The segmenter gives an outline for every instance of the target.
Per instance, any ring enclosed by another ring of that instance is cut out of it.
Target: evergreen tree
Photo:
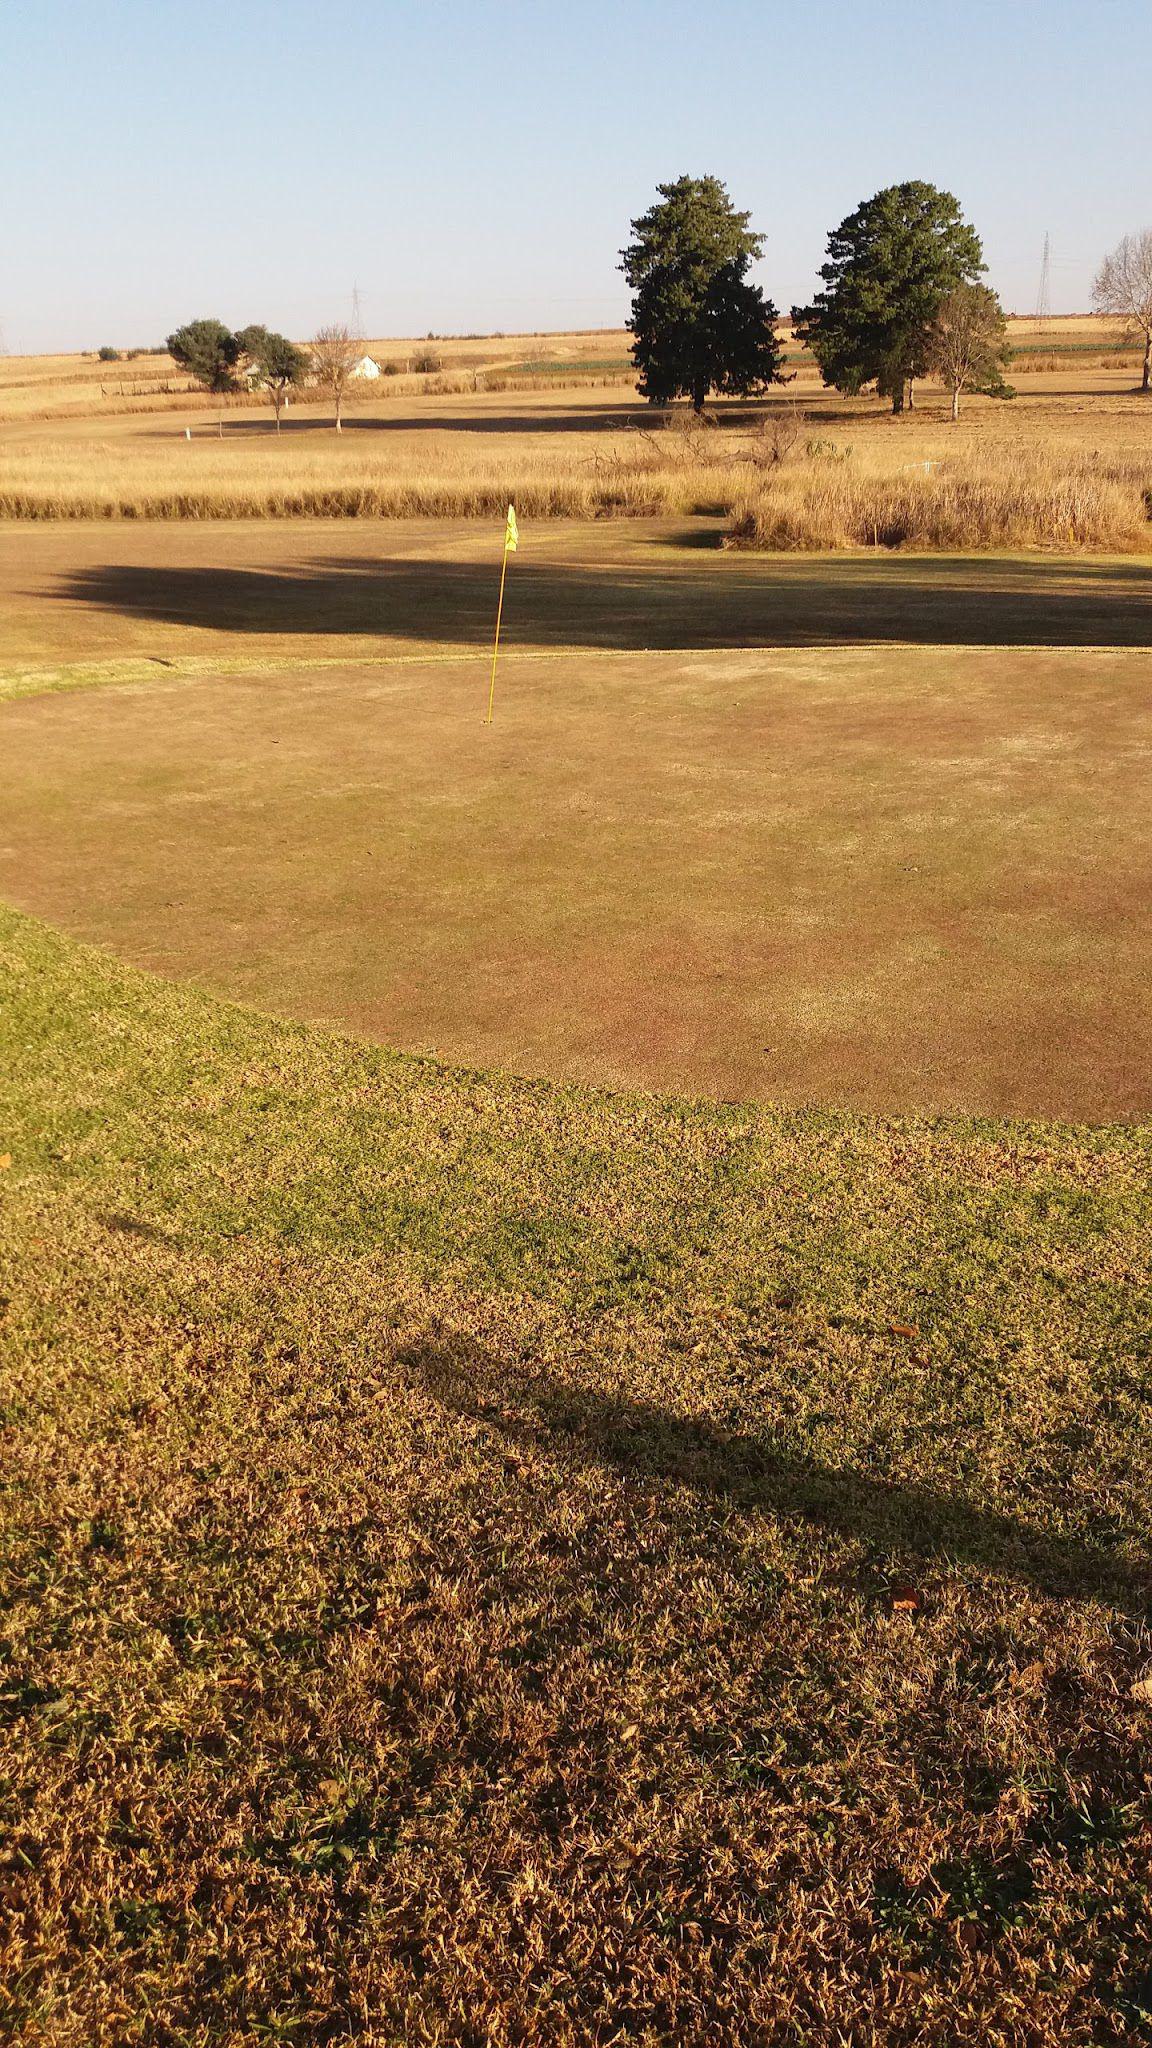
[[[225,392],[236,388],[234,369],[241,353],[240,341],[222,323],[214,319],[199,319],[185,325],[167,338],[166,347],[176,363],[212,392]]]
[[[714,177],[684,178],[657,188],[662,198],[631,224],[635,238],[622,253],[621,267],[634,294],[630,326],[641,391],[652,403],[664,403],[685,394],[700,412],[710,391],[746,395],[782,379],[775,307],[746,275],[750,263],[762,253],[763,237],[749,230],[749,213],[736,211],[722,182]]]
[[[809,345],[826,383],[853,394],[873,383],[899,413],[910,400],[913,380],[929,366],[931,328],[946,296],[963,284],[975,282],[985,268],[980,238],[963,219],[957,199],[927,183],[913,181],[886,188],[857,208],[828,237],[828,259],[819,271],[825,287],[808,307],[793,308],[794,332]]]

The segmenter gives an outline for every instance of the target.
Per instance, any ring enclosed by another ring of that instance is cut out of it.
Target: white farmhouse
[[[379,364],[366,353],[353,365],[350,374],[352,378],[371,380],[377,380],[382,374]]]

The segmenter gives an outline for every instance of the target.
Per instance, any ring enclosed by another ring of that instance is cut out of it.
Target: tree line
[[[820,286],[809,305],[792,307],[792,333],[807,345],[827,385],[852,396],[873,388],[899,413],[914,402],[915,381],[930,374],[944,382],[957,418],[962,394],[1014,395],[1003,374],[1010,357],[1005,316],[996,293],[985,283],[982,241],[953,195],[921,180],[888,186],[862,203],[829,233]],[[621,253],[621,268],[633,293],[630,326],[641,394],[659,405],[686,396],[699,412],[711,393],[748,396],[787,380],[775,306],[747,273],[765,245],[717,177],[684,177],[658,187],[658,201],[631,224],[633,239]],[[175,361],[212,393],[258,384],[272,398],[278,426],[289,391],[311,380],[332,393],[339,430],[343,401],[363,346],[344,325],[322,328],[306,349],[259,324],[233,332],[216,319],[199,319],[170,334],[166,345]],[[1096,310],[1118,317],[1143,346],[1142,390],[1152,393],[1152,229],[1126,236],[1102,263],[1092,290]]]
[[[337,431],[341,429],[344,397],[363,347],[347,326],[333,325],[320,329],[306,349],[262,325],[254,323],[234,333],[218,320],[205,317],[188,323],[167,337],[166,347],[176,363],[211,393],[222,394],[239,390],[246,384],[264,389],[272,402],[279,432],[282,412],[290,391],[311,380],[330,391],[335,402]]]
[[[852,396],[873,388],[899,413],[912,403],[916,380],[930,373],[950,391],[954,419],[964,392],[1012,397],[1003,372],[1010,357],[1005,316],[996,294],[982,279],[986,268],[981,241],[953,195],[920,180],[888,186],[857,207],[829,234],[819,289],[809,305],[792,307],[793,333],[812,353],[826,385]],[[658,188],[659,200],[632,224],[633,239],[621,253],[621,268],[633,292],[630,326],[641,392],[655,404],[686,396],[699,412],[710,393],[750,395],[787,380],[777,330],[778,310],[746,273],[765,245],[717,177],[682,177]],[[1152,389],[1152,231],[1125,238],[1097,275],[1093,297],[1098,310],[1119,315],[1144,344],[1143,390]]]

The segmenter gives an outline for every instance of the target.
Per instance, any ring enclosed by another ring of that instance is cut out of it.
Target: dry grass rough
[[[1148,1710],[1128,1695],[1149,1664],[1149,1132],[757,1113],[553,1091],[388,1057],[159,985],[5,914],[0,1237],[3,1661],[0,1671],[0,2028],[27,2048],[346,2042],[438,2048],[579,2048],[975,2041],[998,2048],[1121,2048],[1152,2026]]]
[[[731,530],[732,544],[775,550],[870,547],[954,550],[990,548],[1041,548],[1056,551],[1146,552],[1152,545],[1152,461],[1118,459],[1066,461],[1035,453],[963,462],[947,459],[888,475],[844,461],[772,469],[736,509]]]

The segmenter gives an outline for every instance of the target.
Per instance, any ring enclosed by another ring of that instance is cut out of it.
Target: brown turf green
[[[933,647],[648,653],[606,649],[528,659],[513,646],[498,687],[496,725],[484,729],[485,666],[475,658],[188,677],[29,699],[0,708],[6,782],[0,892],[26,909],[172,977],[193,976],[277,1011],[346,1023],[387,1043],[527,1073],[722,1097],[1103,1120],[1141,1116],[1152,1102],[1152,1016],[1148,1004],[1152,711],[1145,654]]]
[[[153,662],[212,653],[249,658],[355,658],[483,645],[491,636],[503,525],[478,521],[249,521],[8,523],[0,526],[0,673],[15,665],[132,658]],[[506,628],[508,648],[664,649],[858,644],[1152,646],[1152,561],[1116,558],[908,555],[754,556],[720,551],[722,520],[525,523],[509,582]]]

